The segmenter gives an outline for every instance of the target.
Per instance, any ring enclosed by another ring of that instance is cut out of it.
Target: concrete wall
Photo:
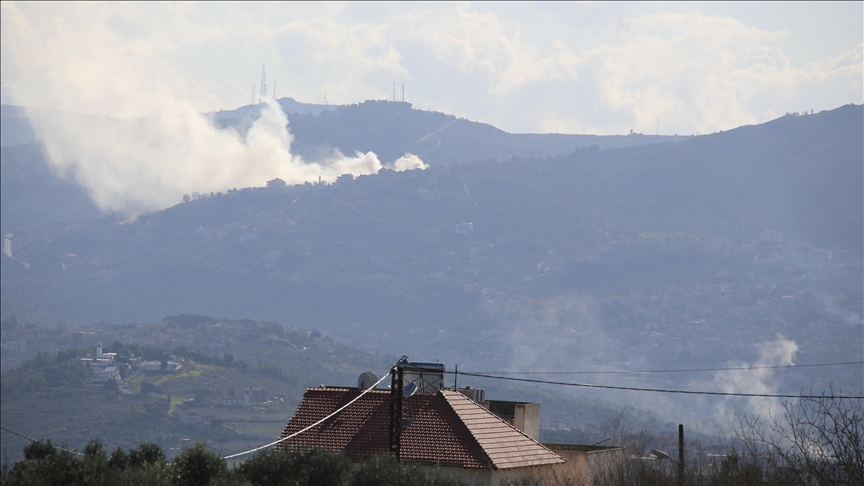
[[[489,400],[479,403],[479,404],[497,416],[535,440],[539,442],[540,418],[540,403],[519,402],[498,400]]]
[[[622,484],[629,484],[628,456],[625,448],[562,444],[542,444],[558,454],[568,462],[556,466],[544,476],[544,481],[549,484],[571,485],[578,486],[600,486]]]
[[[540,403],[522,403],[515,406],[515,413],[512,425],[536,441],[539,441],[540,423]]]

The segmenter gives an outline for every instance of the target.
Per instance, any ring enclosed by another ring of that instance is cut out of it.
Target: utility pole
[[[403,400],[403,367],[398,364],[391,369],[390,406],[390,419],[389,442],[389,448],[392,455],[399,461],[400,457],[402,424]]]
[[[679,424],[678,428],[679,430],[679,446],[678,475],[678,485],[683,486],[684,482],[685,453],[684,446],[684,428],[683,424]]]

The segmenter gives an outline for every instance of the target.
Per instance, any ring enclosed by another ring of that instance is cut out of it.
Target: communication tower
[[[404,82],[401,86],[401,101],[404,102],[405,100],[405,93]]]
[[[267,95],[266,76],[266,63],[262,63],[262,71],[261,84],[259,92],[259,101],[265,99]]]

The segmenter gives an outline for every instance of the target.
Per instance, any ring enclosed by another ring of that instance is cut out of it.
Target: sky
[[[314,103],[351,104],[370,99],[390,99],[396,82],[398,99],[404,83],[406,100],[420,107],[492,124],[510,132],[622,134],[630,132],[673,134],[707,133],[765,121],[796,111],[830,109],[864,99],[862,59],[863,2],[630,3],[626,2],[548,3],[175,3],[2,3],[2,102],[121,117],[151,116],[179,103],[203,111],[231,109],[250,103],[260,84],[262,64],[266,62],[268,93]]]
[[[307,161],[293,153],[290,121],[272,100],[264,100],[262,117],[246,132],[216,127],[204,113],[259,102],[262,67],[266,64],[268,94],[314,103],[347,104],[393,98],[394,90],[415,106],[493,125],[510,132],[602,134],[651,133],[688,135],[703,134],[768,121],[789,112],[820,111],[863,100],[862,69],[862,2],[836,3],[589,3],[281,3],[0,2],[0,102],[27,107],[27,117],[57,173],[80,184],[101,210],[131,217],[177,205],[186,195],[262,185],[277,176],[290,184],[334,180],[342,174],[372,174],[384,167],[411,171],[427,165],[411,153],[397,160],[379,160],[375,153],[331,154]],[[67,112],[89,114],[90,118],[67,116]]]

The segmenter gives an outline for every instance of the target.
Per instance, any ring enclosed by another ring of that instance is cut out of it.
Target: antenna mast
[[[265,99],[267,95],[266,76],[266,63],[262,63],[262,71],[261,86],[259,92],[259,101]]]
[[[404,102],[405,100],[405,93],[404,82],[401,86],[401,101]]]
[[[394,103],[396,100],[396,84],[394,81],[393,86],[393,97],[392,99]]]

